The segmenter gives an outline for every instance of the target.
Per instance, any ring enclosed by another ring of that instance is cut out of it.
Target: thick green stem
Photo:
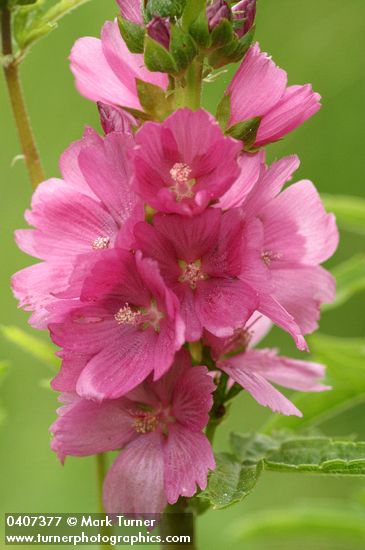
[[[25,104],[19,76],[18,66],[18,62],[13,56],[11,26],[11,12],[5,7],[1,12],[2,52],[4,56],[4,73],[16,126],[27,169],[31,183],[34,189],[45,178],[33,133],[31,127]]]
[[[181,536],[190,537],[191,544],[184,544],[180,543],[172,544],[161,544],[161,550],[181,550],[181,548],[186,548],[190,550],[196,550],[197,548],[195,538],[195,514],[189,514],[188,501],[184,498],[180,498],[180,500],[174,505],[167,507],[164,514],[164,519],[161,525],[161,535],[163,540],[166,540],[166,537],[171,536],[175,537],[178,533]]]
[[[201,105],[202,84],[203,62],[198,56],[191,64],[183,78],[177,78],[175,81],[175,105],[176,109],[187,107],[191,108],[193,110],[199,109]]]

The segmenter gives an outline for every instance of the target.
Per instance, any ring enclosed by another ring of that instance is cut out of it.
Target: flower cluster
[[[271,383],[302,391],[321,391],[328,388],[319,382],[325,373],[323,365],[280,357],[275,350],[253,349],[274,323],[291,334],[299,350],[307,350],[305,335],[317,328],[320,304],[332,301],[335,290],[333,277],[319,265],[335,252],[338,236],[334,217],[326,213],[313,183],[304,180],[284,188],[300,164],[296,156],[286,157],[267,167],[263,145],[278,140],[319,110],[319,96],[308,86],[287,86],[287,76],[255,43],[248,50],[223,99],[229,108],[224,125],[203,109],[171,108],[171,78],[166,74],[147,70],[142,53],[131,53],[122,37],[117,22],[106,22],[100,39],[80,38],[71,52],[71,66],[79,93],[98,103],[104,137],[88,128],[81,140],[71,145],[60,159],[61,179],[48,179],[37,188],[25,220],[35,228],[16,231],[16,241],[22,250],[42,261],[13,276],[13,291],[23,308],[32,311],[31,325],[39,329],[48,328],[54,342],[61,348],[62,366],[51,386],[62,394],[58,420],[52,425],[52,447],[63,461],[67,455],[81,456],[122,449],[106,478],[104,490],[105,507],[108,512],[141,513],[159,512],[182,496],[190,497],[206,487],[208,471],[215,467],[211,445],[203,432],[209,421],[216,381],[224,376],[247,391],[259,403],[285,415],[302,415]],[[206,14],[210,34],[227,21],[235,28],[235,42],[249,33],[255,14],[255,2],[246,0],[232,7],[223,1],[210,4]],[[172,19],[164,14],[150,15],[146,36],[169,47]],[[166,113],[153,117],[141,99],[140,82],[165,95]],[[138,2],[118,0],[124,20],[135,26],[144,24]],[[188,351],[193,348],[203,351],[198,359]]]

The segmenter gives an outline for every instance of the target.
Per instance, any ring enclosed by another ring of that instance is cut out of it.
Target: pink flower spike
[[[62,401],[66,404],[59,411],[59,417],[49,430],[54,434],[52,448],[63,461],[67,455],[84,456],[111,450],[123,449],[106,476],[104,484],[104,504],[108,513],[144,514],[161,513],[167,503],[174,504],[180,496],[194,496],[198,485],[202,490],[206,487],[208,470],[216,468],[211,447],[202,430],[206,427],[213,401],[212,396],[215,387],[206,367],[192,367],[188,353],[180,350],[170,371],[155,383],[150,376],[145,382],[123,397],[98,403],[80,398],[73,393],[62,396]]]
[[[235,328],[241,327],[259,305],[258,296],[249,283],[242,284],[238,277],[246,260],[245,255],[241,253],[244,227],[237,210],[232,210],[222,215],[218,209],[208,209],[192,218],[175,215],[158,214],[154,216],[153,225],[142,223],[136,225],[135,233],[137,246],[146,254],[152,256],[159,264],[163,277],[178,297],[181,305],[181,314],[185,322],[187,331],[186,336],[188,341],[198,340],[202,334],[203,328],[221,337],[232,335]]]
[[[320,384],[319,380],[324,377],[325,367],[320,364],[296,360],[278,356],[275,350],[247,350],[246,352],[218,362],[218,366],[252,395],[257,402],[270,408],[275,412],[279,412],[285,415],[303,416],[300,412],[292,403],[269,383],[272,382],[291,389],[308,392],[318,392],[330,389],[330,387]]]
[[[77,40],[72,49],[70,57],[72,71],[76,81],[76,86],[80,94],[93,101],[99,101],[112,105],[142,110],[138,97],[136,85],[136,78],[166,89],[168,84],[167,75],[155,72],[150,72],[145,68],[143,55],[130,53],[120,34],[118,23],[109,21],[104,24],[101,35],[101,39],[86,37]]]
[[[117,398],[132,390],[152,372],[156,380],[163,375],[172,365],[175,353],[183,345],[185,328],[180,316],[177,298],[165,285],[159,273],[157,265],[152,259],[143,259],[138,251],[135,256],[128,252],[115,249],[101,252],[99,261],[94,265],[84,283],[79,306],[72,309],[62,322],[49,325],[53,340],[63,348],[63,353],[70,358],[75,355],[76,359],[82,354],[90,354],[91,358],[82,371],[77,381],[76,388],[78,394],[83,397],[100,401]]]
[[[146,202],[158,211],[169,213],[177,213],[189,216],[203,211],[210,203],[215,201],[224,194],[239,175],[239,167],[236,159],[242,147],[241,143],[229,137],[224,136],[214,118],[202,109],[194,112],[188,109],[180,109],[162,123],[146,122],[136,135],[135,176],[134,180],[135,188]]]
[[[118,5],[120,6],[122,16],[126,19],[134,23],[139,24],[143,24],[142,7],[142,0],[116,0]]]
[[[254,146],[261,146],[280,139],[303,123],[320,109],[320,95],[313,92],[310,85],[287,87],[287,75],[285,71],[277,66],[266,53],[261,52],[257,42],[250,49],[225,93],[230,94],[231,106],[231,116],[229,122],[229,126],[257,117],[261,117],[261,121]]]

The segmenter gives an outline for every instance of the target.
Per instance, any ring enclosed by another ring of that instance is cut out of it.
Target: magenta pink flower
[[[301,412],[282,394],[270,383],[277,384],[290,389],[307,392],[318,392],[331,389],[318,381],[323,378],[325,373],[325,366],[317,363],[292,359],[285,357],[279,356],[276,349],[263,349],[257,350],[251,349],[263,339],[271,328],[272,324],[268,318],[256,312],[241,329],[237,329],[231,337],[223,339],[206,332],[204,336],[204,341],[211,349],[212,357],[217,363],[217,367],[230,376],[230,384],[235,382],[242,386],[258,403],[284,415],[302,416]]]
[[[333,301],[335,293],[335,279],[319,265],[330,257],[338,246],[338,233],[334,216],[326,213],[317,191],[310,181],[301,181],[280,192],[285,183],[291,179],[293,172],[299,167],[299,159],[295,156],[285,158],[275,163],[263,173],[240,207],[241,214],[246,223],[246,231],[250,231],[251,237],[247,241],[246,257],[250,256],[250,261],[243,262],[240,277],[259,293],[260,297],[259,311],[293,335],[300,350],[307,348],[302,335],[316,330],[320,312],[320,304]]]
[[[158,261],[163,276],[169,286],[179,298],[181,305],[181,313],[186,325],[186,340],[191,341],[198,340],[201,336],[204,328],[220,337],[232,335],[234,329],[243,325],[259,304],[256,292],[249,285],[238,278],[242,270],[245,259],[240,253],[243,238],[241,221],[237,210],[222,215],[218,209],[208,209],[203,213],[191,218],[174,215],[166,215],[158,214],[154,216],[152,225],[141,222],[135,229],[137,245],[146,254]]]
[[[49,325],[54,342],[63,348],[63,355],[71,359],[67,366],[72,368],[72,359],[74,355],[80,367],[80,356],[87,355],[91,356],[82,370],[77,380],[76,389],[80,396],[98,400],[118,398],[130,391],[139,384],[153,371],[155,380],[161,377],[172,365],[175,353],[183,345],[185,328],[179,313],[178,300],[166,286],[160,275],[156,262],[148,258],[143,259],[139,251],[135,254],[119,249],[101,251],[98,259],[85,278],[79,302],[65,300],[51,306],[59,314],[60,310],[65,312],[63,322]],[[63,390],[58,381],[57,387]]]
[[[255,44],[249,51],[225,93],[230,94],[231,104],[231,114],[229,122],[229,127],[237,123],[257,117],[262,117],[254,146],[258,147],[280,139],[288,133],[296,128],[317,112],[320,108],[320,95],[313,92],[309,84],[302,86],[287,86],[287,73],[276,65],[267,54],[260,51],[259,45]]]
[[[191,367],[189,356],[184,350],[177,355],[174,365],[166,375],[157,382],[152,381],[151,377],[133,391],[122,398],[98,403],[79,398],[76,394],[66,394],[61,398],[65,404],[59,411],[59,418],[49,430],[54,434],[52,448],[63,461],[67,455],[82,456],[122,449],[107,475],[104,485],[104,504],[107,512],[139,514],[162,512],[167,503],[174,504],[180,496],[193,497],[198,485],[202,490],[206,488],[208,470],[215,468],[214,457],[208,440],[202,432],[208,421],[212,400],[211,394],[215,388],[205,366]]]
[[[60,166],[64,180],[51,179],[41,184],[33,195],[31,211],[27,211],[25,216],[28,223],[36,228],[16,231],[16,240],[19,247],[28,254],[45,261],[25,269],[12,276],[13,292],[20,302],[20,306],[35,312],[31,319],[31,323],[38,328],[44,328],[51,319],[50,314],[46,309],[47,305],[56,300],[55,296],[66,290],[78,256],[83,255],[92,264],[101,250],[114,247],[119,239],[119,245],[127,249],[131,241],[131,232],[135,223],[144,218],[143,206],[130,187],[131,166],[129,156],[133,147],[133,140],[128,136],[121,134],[111,134],[104,139],[89,129],[82,140],[73,144],[62,156]]]
[[[130,53],[120,34],[118,23],[109,21],[104,24],[101,35],[101,40],[91,37],[85,37],[77,40],[71,52],[70,58],[71,62],[71,68],[76,80],[76,86],[80,94],[91,100],[124,107],[142,110],[138,97],[136,85],[136,78],[167,89],[168,79],[166,74],[150,72],[145,68],[143,55]]]
[[[188,109],[180,109],[162,123],[147,122],[136,134],[135,177],[134,181],[137,190],[146,202],[157,210],[164,212],[174,212],[186,215],[191,215],[202,211],[211,202],[215,201],[224,194],[239,175],[237,157],[242,147],[241,142],[224,136],[214,118],[202,109],[195,112]]]

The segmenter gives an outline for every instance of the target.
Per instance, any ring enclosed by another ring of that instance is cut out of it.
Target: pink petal
[[[284,415],[293,415],[301,417],[302,413],[283,395],[268,382],[262,375],[252,372],[241,364],[239,355],[237,361],[235,357],[223,362],[219,362],[217,365],[237,383],[250,393],[258,403]]]
[[[104,505],[107,512],[112,513],[135,514],[139,515],[157,513],[162,513],[167,503],[164,491],[164,474],[163,439],[161,434],[155,432],[138,437],[123,450],[110,469],[105,479],[104,486]]]
[[[230,188],[220,199],[216,206],[224,210],[241,206],[247,196],[257,181],[264,161],[265,152],[260,152],[255,154],[245,154],[240,157],[239,164],[241,171],[240,175]]]
[[[209,412],[213,404],[212,392],[217,388],[208,373],[208,368],[201,366],[196,366],[184,370],[175,387],[172,399],[172,413],[181,425],[192,431],[200,431],[208,424],[209,418]]]
[[[274,107],[279,101],[285,92],[287,81],[287,76],[286,72],[275,65],[275,64],[267,54],[261,52],[258,44],[254,44],[250,49],[229,86],[227,92],[231,94],[231,114],[229,126],[233,125],[241,121],[264,115]]]
[[[58,410],[59,417],[50,428],[50,432],[54,435],[51,445],[52,450],[56,452],[63,463],[65,456],[86,456],[118,449],[137,436],[133,426],[133,417],[127,412],[131,404],[128,400],[107,401],[101,404],[81,399],[75,395],[68,395],[60,400],[66,400],[66,405]]]
[[[325,366],[321,364],[278,356],[276,350],[265,349],[261,350],[249,350],[242,354],[236,356],[230,360],[230,366],[238,366],[246,371],[255,373],[274,383],[284,387],[300,391],[311,392],[317,392],[329,389],[329,387],[319,383],[319,380],[323,378],[325,374]]]
[[[172,505],[178,500],[179,496],[192,497],[195,493],[197,489],[197,485],[203,490],[206,488],[207,482],[208,471],[215,468],[215,462],[211,446],[206,436],[201,433],[193,432],[178,424],[171,425],[164,449],[164,465],[165,469],[164,486],[168,502]]]
[[[37,228],[36,230],[18,230],[15,235],[18,246],[24,251],[39,258],[56,260],[61,262],[66,261],[76,255],[93,252],[93,243],[99,237],[107,237],[112,245],[118,229],[116,224],[102,205],[94,199],[76,192],[71,189],[60,180],[49,180],[39,185],[33,196],[32,203],[32,210],[27,212],[26,216],[27,222]]]
[[[303,86],[291,86],[286,89],[285,93],[281,99],[266,115],[259,126],[255,146],[261,146],[269,142],[277,141],[302,124],[309,118],[321,109],[320,101],[321,97],[318,93],[313,92],[311,85],[308,84]]]
[[[116,0],[121,9],[122,16],[126,19],[134,23],[139,24],[143,24],[142,9],[141,0]]]
[[[242,327],[258,306],[259,302],[257,293],[248,285],[240,281],[239,280],[221,279],[212,279],[200,282],[196,291],[196,296],[195,300],[197,315],[203,327],[217,336],[222,337],[228,336],[232,334],[234,329]],[[186,322],[188,325],[188,318]]]
[[[266,335],[270,332],[273,324],[271,320],[267,317],[263,315],[259,312],[255,312],[248,320],[245,327],[250,334],[250,338],[249,342],[248,347],[251,348],[255,347],[260,341],[264,339]]]
[[[284,263],[298,262],[304,264],[315,264],[323,262],[333,255],[338,245],[338,232],[334,216],[326,213],[318,192],[310,181],[302,181],[292,185],[267,205],[261,212],[261,219],[263,220],[267,237],[265,241],[265,248],[279,253],[281,257],[278,262],[278,266]]]

